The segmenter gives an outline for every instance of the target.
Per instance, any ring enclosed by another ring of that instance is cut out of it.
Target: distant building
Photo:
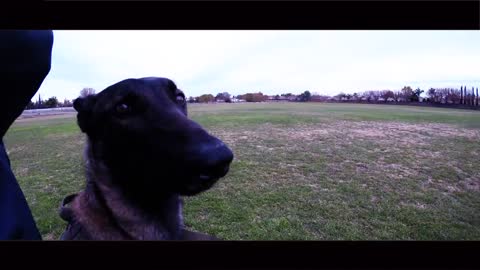
[[[312,95],[310,99],[310,101],[315,102],[323,102],[328,101],[330,97],[326,96],[314,95]]]
[[[267,101],[275,102],[279,102],[284,101],[282,102],[289,101],[289,99],[287,97],[283,96],[275,95],[277,96],[268,96]]]
[[[245,102],[245,100],[236,98],[237,97],[234,97],[231,99],[232,103],[236,103]]]

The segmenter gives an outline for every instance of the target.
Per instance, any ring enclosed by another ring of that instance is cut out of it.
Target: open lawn
[[[300,103],[264,103],[260,104],[229,104],[189,105],[189,112],[191,117],[228,144],[236,155],[230,173],[212,189],[200,195],[186,200],[185,212],[187,225],[195,230],[207,232],[229,240],[443,240],[480,240],[480,111],[380,105]],[[58,239],[65,225],[56,212],[63,196],[80,190],[84,184],[82,153],[85,140],[75,122],[75,114],[21,119],[16,122],[4,138],[15,173],[26,196],[44,239]]]

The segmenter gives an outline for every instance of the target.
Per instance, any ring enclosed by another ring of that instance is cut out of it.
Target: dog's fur
[[[83,238],[95,240],[180,240],[190,238],[192,234],[184,229],[182,214],[182,196],[189,196],[197,194],[208,189],[220,178],[226,175],[233,156],[231,150],[222,142],[209,134],[197,124],[188,118],[185,97],[170,79],[149,77],[151,78],[127,79],[111,86],[97,94],[79,98],[74,101],[74,107],[77,111],[77,121],[80,128],[87,136],[87,144],[84,155],[87,181],[86,188],[72,201],[71,208],[75,222],[81,226]]]

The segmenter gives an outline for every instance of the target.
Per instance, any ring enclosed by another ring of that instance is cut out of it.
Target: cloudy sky
[[[321,94],[334,95],[340,92],[350,93],[368,90],[399,89],[407,84],[414,88],[474,86],[480,86],[480,31],[474,31],[180,31],[118,31],[54,31],[52,69],[34,99],[41,93],[42,100],[55,95],[59,100],[76,98],[83,87],[92,87],[98,92],[110,85],[124,79],[154,76],[171,78],[189,96],[196,96],[207,93],[214,94],[227,91],[234,95],[255,91],[260,91],[267,94],[298,93],[307,90]]]

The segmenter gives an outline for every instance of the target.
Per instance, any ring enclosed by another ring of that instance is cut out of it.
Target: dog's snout
[[[215,139],[214,143],[207,143],[202,145],[199,153],[201,157],[200,166],[202,173],[212,176],[219,177],[223,177],[228,172],[229,166],[233,159],[233,153],[224,143],[219,140]]]
[[[208,145],[204,146],[203,154],[207,157],[205,161],[205,166],[210,167],[214,167],[218,166],[227,165],[233,160],[233,154],[231,150],[222,142],[219,141],[213,145]]]

